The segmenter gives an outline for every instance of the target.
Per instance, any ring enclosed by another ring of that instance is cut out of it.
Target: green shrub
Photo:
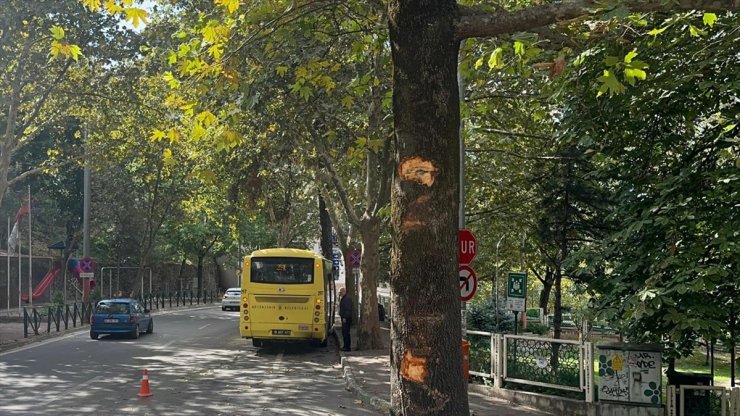
[[[547,326],[537,323],[528,323],[527,326],[526,331],[531,332],[534,334],[540,335],[544,335],[549,333],[549,329]]]
[[[468,330],[499,333],[506,332],[511,332],[513,329],[513,317],[506,314],[506,311],[500,309],[496,312],[495,302],[492,298],[480,302],[469,304],[468,309],[466,322]],[[495,326],[498,321],[498,327]]]
[[[61,307],[64,307],[64,293],[61,291],[56,291],[52,292],[50,299],[50,306],[54,309]]]

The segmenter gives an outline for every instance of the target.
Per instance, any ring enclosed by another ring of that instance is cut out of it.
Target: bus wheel
[[[252,342],[253,346],[256,347],[262,347],[263,345],[263,344],[262,340],[254,339],[253,337]]]

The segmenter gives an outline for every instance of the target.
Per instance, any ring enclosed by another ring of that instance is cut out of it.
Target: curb
[[[378,397],[368,393],[358,385],[355,379],[348,359],[342,355],[341,359],[341,363],[343,371],[343,375],[346,385],[346,390],[354,392],[364,403],[367,403],[375,409],[389,415],[391,407],[389,402]]]
[[[365,391],[357,382],[352,371],[349,361],[350,361],[340,349],[341,363],[343,372],[343,376],[346,385],[345,388],[347,391],[354,392],[357,397],[364,403],[366,403],[376,410],[385,414],[390,414],[391,406],[389,402]],[[333,327],[332,334],[334,337],[338,346],[339,344],[339,336],[338,331]]]

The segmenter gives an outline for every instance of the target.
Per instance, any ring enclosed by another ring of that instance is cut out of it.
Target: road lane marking
[[[200,330],[204,329],[212,324],[207,324],[205,325],[204,325],[198,328],[198,330]]]
[[[73,387],[61,392],[54,397],[37,403],[33,406],[44,406],[50,403],[63,398],[68,398],[81,391],[81,388],[85,387],[105,378],[102,376],[98,376],[84,382],[77,384]]]
[[[272,374],[277,374],[277,372],[279,369],[282,362],[283,356],[283,351],[282,351],[276,356],[272,369]]]

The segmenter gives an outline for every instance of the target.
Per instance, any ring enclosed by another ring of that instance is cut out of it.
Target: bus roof
[[[309,250],[290,248],[271,248],[269,249],[265,249],[257,250],[251,253],[250,257],[295,257],[312,258],[321,257],[321,256]]]

